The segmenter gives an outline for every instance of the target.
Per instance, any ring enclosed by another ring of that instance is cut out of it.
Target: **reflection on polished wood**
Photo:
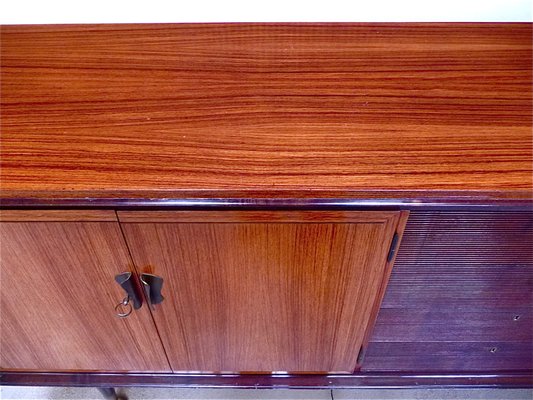
[[[114,275],[131,269],[131,262],[117,223],[103,222],[4,222],[0,223],[1,275],[1,345],[0,368],[39,370],[153,371],[169,371],[168,363],[149,312],[146,308],[134,311],[127,319],[117,318],[114,308],[117,303],[124,298],[125,293],[114,281]]]
[[[224,197],[225,191],[262,192],[267,198],[289,189],[304,197],[325,191],[331,196],[374,197],[387,190],[396,198],[403,190],[421,196],[436,191],[492,196],[528,197],[532,189],[531,105],[532,24],[265,24],[147,25],[2,26],[1,70],[2,108],[2,195],[7,197],[19,190],[28,191],[29,197],[60,191],[63,197],[105,197],[122,190],[132,197],[153,189],[160,198],[206,197]]]
[[[174,371],[259,372],[281,371],[300,372],[353,372],[356,367],[356,359],[373,314],[379,305],[390,270],[386,260],[393,234],[398,224],[400,212],[342,212],[350,222],[311,222],[303,217],[303,213],[285,213],[286,222],[248,222],[235,212],[232,222],[221,213],[221,222],[205,222],[202,212],[198,212],[198,223],[191,222],[192,216],[187,222],[147,222],[148,212],[144,213],[143,222],[122,224],[137,269],[163,277],[165,301],[154,310],[153,314]],[[161,221],[161,212],[154,219]]]

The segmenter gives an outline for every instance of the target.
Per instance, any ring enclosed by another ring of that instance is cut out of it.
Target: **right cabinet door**
[[[174,372],[331,372],[350,373],[356,368],[358,354],[368,328],[379,305],[391,266],[387,259],[394,233],[403,222],[399,212],[343,212],[339,211],[265,212],[241,211],[206,212],[198,211],[154,212],[119,212],[119,217],[134,261],[141,272],[155,274],[164,279],[162,294],[166,299],[154,308],[153,314]]]

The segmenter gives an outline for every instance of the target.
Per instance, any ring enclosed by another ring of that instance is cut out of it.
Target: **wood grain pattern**
[[[146,222],[151,223],[185,223],[189,222],[200,223],[244,223],[248,222],[261,223],[327,223],[331,222],[340,223],[361,222],[382,224],[396,217],[396,212],[370,211],[363,212],[343,211],[305,211],[301,210],[297,211],[250,211],[224,210],[223,212],[219,211],[118,211],[117,214],[121,223],[135,222],[140,223]]]
[[[454,373],[450,371],[476,371],[494,371],[497,375],[497,371],[520,371],[522,366],[528,367],[530,372],[533,365],[533,342],[513,342],[492,340],[488,342],[394,342],[375,342],[367,351],[365,361],[365,367],[370,371],[408,371],[440,372],[443,376]],[[529,382],[530,386],[533,382],[531,378]]]
[[[91,221],[96,222],[117,222],[118,220],[115,211],[111,210],[0,210],[0,222],[54,222],[65,222],[69,221],[78,222],[87,222]]]
[[[274,198],[284,189],[306,194],[314,190],[360,197],[358,191],[369,193],[413,191],[422,196],[433,191],[480,192],[529,198],[532,190],[532,70],[532,24],[231,24],[163,25],[3,26],[1,35],[2,193],[29,191],[33,196],[56,191],[75,197],[94,197],[121,190],[131,193],[160,189],[159,197],[183,198],[185,190],[197,197],[210,190],[209,197],[224,197],[224,191],[261,191]]]
[[[133,268],[118,223],[102,222],[36,222],[1,222],[0,227],[1,271],[1,337],[0,368],[36,370],[161,371],[169,371],[169,366],[151,316],[145,307],[134,312],[127,318],[121,319],[116,316],[114,307],[124,297],[124,293],[114,280],[114,275]]]
[[[501,311],[497,310],[484,312],[465,309],[456,310],[453,306],[442,310],[429,310],[421,305],[417,308],[404,309],[398,308],[383,308],[380,313],[380,319],[371,339],[376,342],[399,342],[416,342],[421,344],[425,342],[514,342],[533,343],[533,310],[527,310],[528,304],[524,302],[524,309],[516,307],[517,312]]]
[[[243,223],[237,215],[235,222],[204,223],[200,212],[199,223],[122,223],[126,238],[138,269],[156,274],[166,279],[163,294],[166,298],[153,314],[174,371],[233,372],[354,372],[356,360],[380,288],[386,277],[386,257],[399,216],[399,212],[383,212],[374,214],[374,224],[363,216],[361,222],[355,222],[358,213],[352,213],[350,223],[318,223],[302,221],[295,224],[293,217],[284,223]]]
[[[363,364],[363,371],[498,371],[504,369],[521,370],[533,370],[532,352],[533,334],[533,212],[490,212],[411,212],[403,237],[403,242],[398,255]],[[492,348],[498,349],[490,354]],[[522,355],[516,354],[521,349]]]

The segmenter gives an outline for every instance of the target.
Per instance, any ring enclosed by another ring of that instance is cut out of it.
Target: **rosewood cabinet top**
[[[1,191],[4,200],[52,198],[97,200],[116,197],[156,199],[213,198],[370,198],[417,199],[437,197],[460,199],[529,199],[532,191],[532,24],[205,24],[145,25],[2,26],[1,36]]]

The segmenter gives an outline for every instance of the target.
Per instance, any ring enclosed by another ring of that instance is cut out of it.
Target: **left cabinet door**
[[[148,308],[144,307],[134,311],[126,318],[117,317],[114,308],[126,294],[114,280],[115,275],[125,271],[133,271],[133,266],[114,213],[105,211],[83,212],[50,211],[46,212],[6,211],[0,213],[0,292],[1,296],[0,367],[4,369],[50,370],[147,371],[170,371],[169,365]]]

